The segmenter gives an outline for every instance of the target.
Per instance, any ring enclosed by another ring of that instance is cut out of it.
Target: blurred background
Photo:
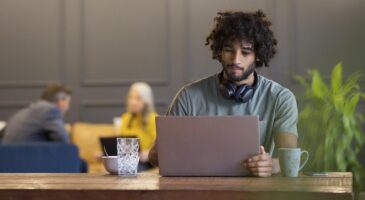
[[[153,87],[158,114],[164,114],[174,95],[184,84],[220,71],[221,67],[219,63],[211,59],[210,49],[204,46],[206,37],[213,25],[213,19],[218,11],[227,10],[254,11],[261,8],[272,21],[274,32],[279,41],[277,55],[269,68],[262,69],[261,73],[289,88],[299,97],[303,90],[293,77],[297,74],[307,77],[307,69],[315,68],[324,74],[326,80],[329,80],[331,68],[341,60],[343,64],[345,77],[354,72],[365,73],[365,0],[305,0],[181,0],[26,0],[0,0],[0,121],[6,121],[14,112],[38,99],[42,90],[48,82],[57,81],[62,82],[72,88],[72,107],[66,118],[66,122],[71,123],[79,122],[112,123],[113,117],[125,112],[126,96],[129,86],[135,81],[145,81]],[[357,109],[365,114],[365,102],[361,101]],[[360,85],[365,89],[365,76],[361,76]]]

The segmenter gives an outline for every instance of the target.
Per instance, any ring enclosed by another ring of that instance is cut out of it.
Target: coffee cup
[[[309,156],[309,155],[308,151],[303,150],[303,151],[299,148],[279,148],[278,152],[279,154],[279,160],[281,172],[282,176],[289,177],[297,177],[300,170],[304,167],[308,160]],[[301,158],[304,153],[305,157],[305,159],[301,164]]]

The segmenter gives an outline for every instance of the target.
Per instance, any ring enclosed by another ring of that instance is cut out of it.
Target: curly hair
[[[218,16],[214,18],[215,23],[215,27],[211,32],[206,39],[205,45],[210,45],[210,49],[212,50],[213,59],[216,59],[220,61],[220,55],[222,50],[225,43],[234,40],[238,40],[242,41],[245,40],[253,44],[253,49],[255,53],[256,57],[256,67],[268,66],[269,61],[273,58],[276,53],[277,40],[275,39],[273,31],[270,29],[271,23],[264,13],[260,10],[252,13],[242,12],[234,12],[230,11],[226,12],[217,12]]]

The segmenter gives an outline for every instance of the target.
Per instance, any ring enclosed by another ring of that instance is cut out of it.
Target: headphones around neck
[[[252,98],[257,87],[258,78],[256,72],[254,72],[254,81],[253,86],[248,85],[246,84],[238,85],[238,86],[234,83],[223,79],[223,71],[218,75],[219,77],[219,88],[220,92],[225,98],[229,99],[233,99],[238,102],[245,103],[249,101]]]

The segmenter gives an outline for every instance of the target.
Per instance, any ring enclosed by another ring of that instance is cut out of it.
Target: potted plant
[[[360,100],[365,98],[365,93],[361,91],[358,81],[361,76],[359,73],[355,73],[350,76],[344,82],[342,75],[342,64],[338,63],[333,69],[328,83],[324,81],[318,70],[309,70],[310,81],[301,76],[295,76],[295,78],[304,88],[303,103],[299,116],[298,126],[300,134],[300,144],[303,149],[309,150],[311,157],[306,169],[312,171],[341,171],[339,172],[351,171],[353,174],[355,192],[360,190],[362,186],[361,182],[363,175],[363,168],[358,160],[357,155],[364,143],[364,132],[361,125],[364,121],[364,115],[358,111],[356,109]]]

